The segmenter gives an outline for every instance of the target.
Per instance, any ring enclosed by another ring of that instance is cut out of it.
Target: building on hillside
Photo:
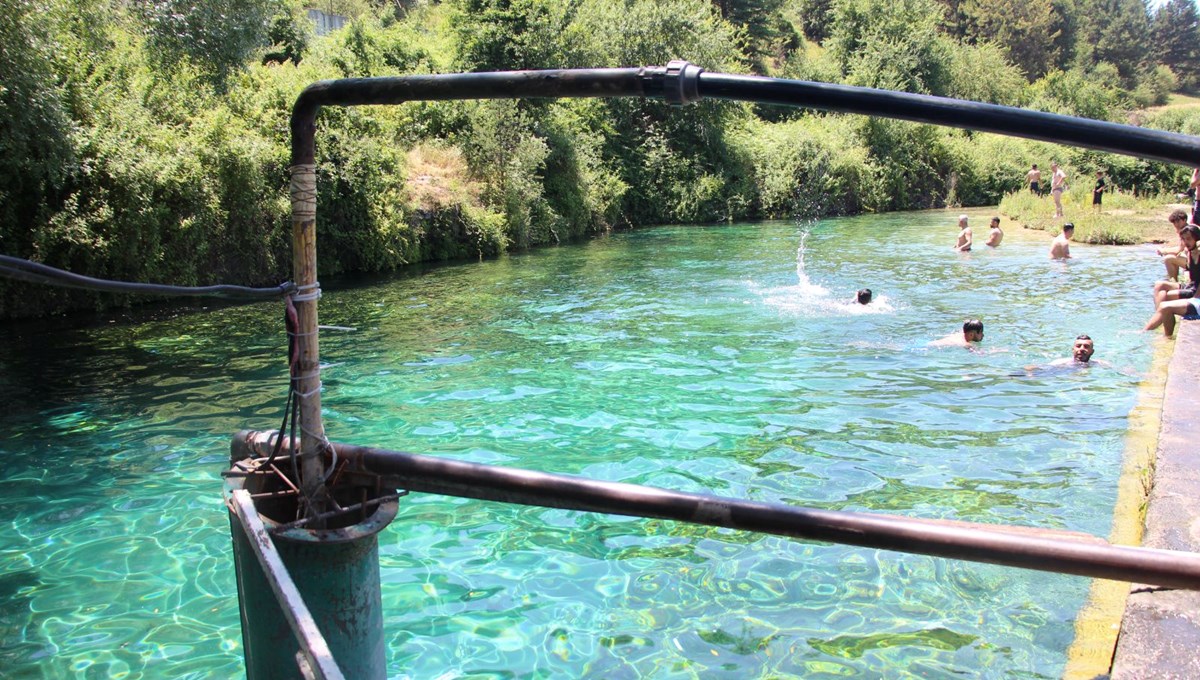
[[[328,14],[318,9],[307,9],[307,17],[313,22],[317,36],[323,36],[343,28],[347,21],[346,17],[332,14]]]

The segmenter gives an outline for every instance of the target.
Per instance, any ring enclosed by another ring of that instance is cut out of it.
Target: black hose
[[[112,293],[145,294],[173,296],[211,297],[235,300],[267,300],[283,297],[296,291],[295,283],[289,282],[267,288],[256,288],[233,285],[218,285],[194,287],[128,282],[99,279],[66,271],[40,263],[0,254],[0,276],[28,282],[70,288]]]

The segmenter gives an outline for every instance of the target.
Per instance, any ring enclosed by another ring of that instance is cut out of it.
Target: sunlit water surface
[[[325,420],[332,439],[498,464],[801,506],[1032,525],[1108,534],[1129,410],[1150,357],[1149,338],[1139,334],[1157,264],[1147,248],[1076,248],[1070,264],[1048,262],[1046,235],[1011,233],[1001,249],[954,254],[954,215],[915,213],[798,223],[658,228],[325,292],[321,322],[358,329],[322,334]],[[1089,582],[1085,579],[638,519],[505,505],[414,494],[380,538],[389,673],[411,678],[690,677],[1058,677]],[[275,427],[283,405],[285,374],[278,304],[184,314],[167,320],[49,333],[36,326],[12,326],[0,350],[0,384],[7,405],[0,414],[0,667],[6,677],[232,677],[242,672],[237,603],[219,475],[234,431]],[[1065,355],[1079,332],[1090,333],[1109,368],[1025,371]],[[926,347],[974,315],[987,324],[983,351]],[[850,304],[854,289],[875,289],[875,305]]]

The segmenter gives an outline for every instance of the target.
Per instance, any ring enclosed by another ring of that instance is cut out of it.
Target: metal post
[[[351,679],[380,680],[387,677],[377,536],[397,515],[398,503],[392,500],[377,504],[366,519],[348,527],[314,530],[299,528],[280,530],[282,523],[262,513],[261,507],[257,516],[266,532],[270,533],[279,558],[343,674]],[[248,680],[290,680],[298,676],[296,656],[302,649],[292,626],[295,614],[283,610],[239,517],[230,509],[230,516],[246,669]],[[225,494],[232,501],[237,491],[261,492],[261,476],[230,476],[225,479]],[[239,435],[232,444],[232,456],[239,461],[250,454],[244,438]],[[371,494],[388,495],[391,490],[381,490]]]

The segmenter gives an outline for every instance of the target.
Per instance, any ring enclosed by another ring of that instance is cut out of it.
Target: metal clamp
[[[684,60],[672,60],[667,65],[664,81],[663,96],[670,105],[681,106],[697,101],[701,98],[699,91],[699,76],[703,69]]]

